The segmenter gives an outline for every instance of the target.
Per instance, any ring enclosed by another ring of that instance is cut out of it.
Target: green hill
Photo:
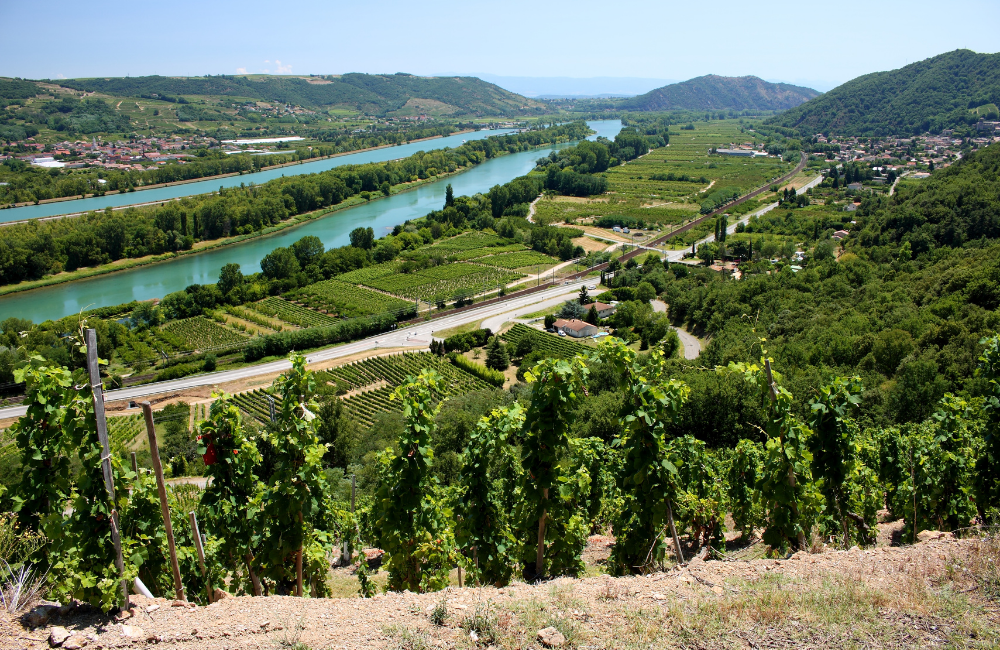
[[[975,109],[991,104],[1000,104],[1000,54],[980,54],[967,50],[956,50],[891,71],[873,73],[856,78],[803,105],[770,119],[771,124],[795,129],[806,136],[821,133],[861,136],[909,135],[974,123],[982,116]]]
[[[818,96],[820,92],[807,88],[788,84],[767,82],[755,76],[737,77],[724,77],[716,75],[708,75],[655,89],[645,94],[623,101],[620,106],[625,109],[639,111],[688,110],[753,110],[772,111],[789,109]]]
[[[240,76],[176,77],[157,76],[60,80],[51,82],[73,89],[99,92],[117,96],[158,97],[224,96],[298,105],[309,108],[339,107],[362,111],[369,114],[384,114],[397,111],[407,114],[430,113],[456,115],[519,115],[542,111],[544,105],[474,77],[420,77],[402,73],[390,75],[349,74],[334,76],[280,76],[264,75]]]

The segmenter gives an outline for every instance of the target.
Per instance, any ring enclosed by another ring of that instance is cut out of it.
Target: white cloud
[[[236,69],[236,73],[239,74],[246,74],[247,72],[246,68],[244,67],[240,67]]]
[[[264,62],[265,64],[269,64],[270,62],[269,60],[265,60]]]
[[[64,79],[66,78],[63,74],[59,73],[61,74],[57,74],[56,77],[58,79]]]
[[[280,60],[275,60],[275,63],[277,66],[276,74],[287,74],[292,72],[292,65],[283,65]]]

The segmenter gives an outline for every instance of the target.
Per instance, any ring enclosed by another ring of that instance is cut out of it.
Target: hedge
[[[346,320],[327,327],[319,327],[276,333],[253,339],[244,350],[244,361],[254,361],[269,356],[285,355],[293,350],[303,350],[321,347],[330,344],[354,340],[389,330],[396,321],[395,314],[385,313],[369,317]]]
[[[502,372],[488,368],[459,354],[456,353],[449,356],[453,364],[465,371],[495,386],[502,388],[506,379]]]

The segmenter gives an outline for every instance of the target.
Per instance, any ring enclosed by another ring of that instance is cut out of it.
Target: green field
[[[535,208],[540,222],[584,219],[601,216],[619,216],[641,219],[649,224],[672,225],[700,216],[703,201],[714,192],[727,189],[735,189],[744,194],[790,171],[795,165],[773,157],[761,158],[733,157],[710,153],[711,148],[727,148],[730,144],[753,143],[763,141],[749,132],[741,132],[741,125],[736,119],[707,122],[696,122],[694,131],[672,129],[669,146],[655,149],[642,157],[606,171],[610,194],[593,200],[570,200],[560,197],[540,201]]]
[[[337,277],[340,282],[364,285],[393,295],[433,302],[478,294],[508,283],[521,277],[520,273],[464,262],[439,265],[403,274],[398,263],[387,263],[356,270]]]
[[[312,309],[319,310],[340,318],[351,318],[387,312],[411,312],[415,309],[413,303],[350,284],[339,279],[331,279],[306,286],[287,294],[288,298],[304,304]],[[332,323],[336,319],[324,317],[328,320]]]
[[[226,327],[204,317],[195,317],[171,322],[161,327],[163,331],[179,338],[186,342],[189,349],[205,350],[242,344],[247,341],[246,337]]]

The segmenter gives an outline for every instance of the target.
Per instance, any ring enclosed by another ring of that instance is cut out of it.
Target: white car
[[[588,290],[596,290],[597,286],[598,285],[589,285],[588,288]]]

